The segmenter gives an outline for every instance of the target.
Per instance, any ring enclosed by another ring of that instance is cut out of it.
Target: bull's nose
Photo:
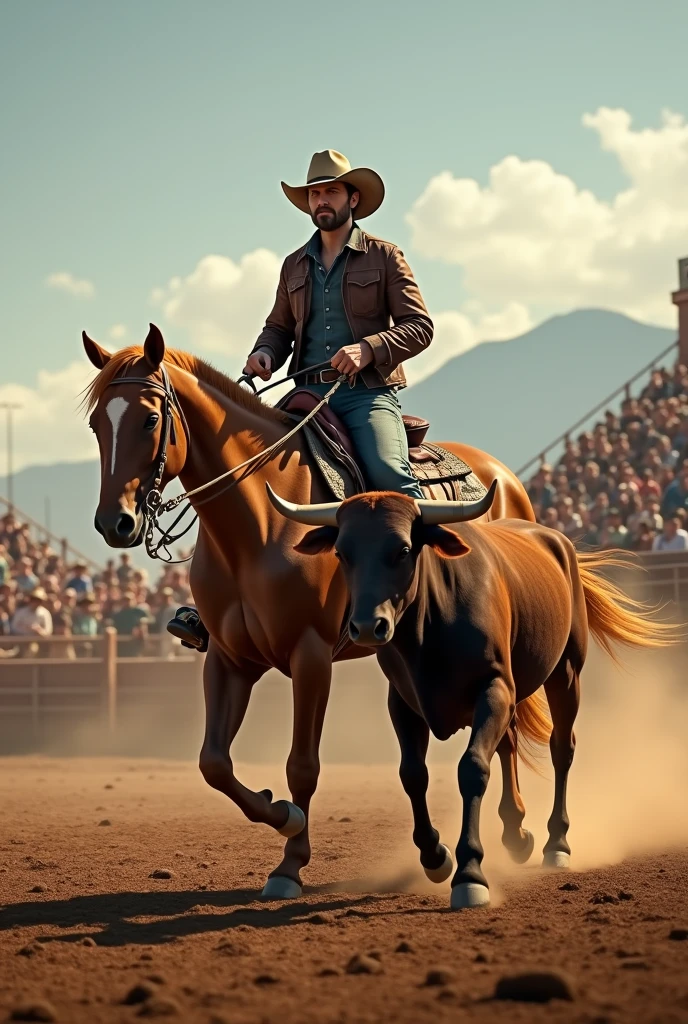
[[[386,616],[378,616],[368,621],[359,621],[351,619],[349,625],[349,635],[352,641],[363,646],[377,646],[386,644],[391,640],[394,631],[392,622]]]

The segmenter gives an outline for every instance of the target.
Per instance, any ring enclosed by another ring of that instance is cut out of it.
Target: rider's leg
[[[351,436],[368,488],[375,490],[388,490],[405,494],[414,498],[423,498],[421,487],[410,466],[408,452],[408,444],[400,404],[393,388],[370,389],[360,384],[353,388],[341,386],[330,401],[334,412],[343,420]]]

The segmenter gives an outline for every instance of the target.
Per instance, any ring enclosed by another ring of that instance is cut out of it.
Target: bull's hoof
[[[523,830],[525,833],[525,845],[521,848],[517,848],[509,847],[509,853],[513,861],[518,864],[524,864],[529,860],[534,850],[535,842],[533,834],[527,830]]]
[[[291,802],[286,800],[277,802],[288,807],[288,817],[286,822],[282,827],[277,829],[278,833],[286,838],[291,838],[302,832],[306,824],[306,818],[304,813],[298,806]]]
[[[431,882],[439,884],[447,880],[453,872],[453,861],[451,852],[446,845],[440,843],[440,848],[444,854],[444,861],[436,868],[430,868],[424,867],[424,871],[427,877]]]
[[[271,876],[268,879],[262,891],[262,896],[269,899],[278,900],[296,899],[302,897],[302,889],[301,885],[292,879],[285,876]]]
[[[489,906],[490,902],[489,890],[484,884],[470,883],[460,883],[452,888],[450,905],[452,910],[468,909]]]
[[[545,851],[543,859],[543,868],[558,870],[566,870],[570,869],[570,854],[559,851]]]

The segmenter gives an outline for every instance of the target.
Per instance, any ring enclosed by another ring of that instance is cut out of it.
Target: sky
[[[82,328],[111,348],[144,339],[149,320],[158,324],[170,344],[195,351],[237,375],[271,305],[281,260],[310,236],[311,222],[286,201],[279,182],[302,183],[312,152],[331,147],[381,174],[388,188],[384,205],[363,227],[403,247],[437,327],[429,352],[408,364],[409,378],[417,381],[478,342],[513,338],[552,314],[592,306],[615,309],[649,323],[675,324],[669,293],[677,284],[676,260],[688,253],[688,102],[685,84],[687,5],[657,0],[651,5],[582,0],[573,6],[548,2],[359,2],[329,5],[193,0],[62,0],[58,3],[6,0],[0,7],[0,322],[3,358],[0,401],[18,401],[15,462],[20,465],[93,455],[93,442],[76,411],[76,393],[89,377],[79,341]]]

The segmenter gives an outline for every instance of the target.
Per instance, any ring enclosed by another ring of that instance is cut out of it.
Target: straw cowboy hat
[[[385,191],[383,181],[377,173],[369,168],[352,168],[347,158],[336,150],[326,150],[314,154],[309,165],[306,184],[301,186],[291,186],[281,181],[282,189],[289,200],[301,211],[310,215],[310,209],[308,203],[308,194],[309,186],[324,182],[339,181],[348,183],[360,192],[359,203],[355,210],[356,221],[369,216],[377,210],[384,199]]]
[[[28,594],[28,598],[42,602],[48,601],[48,596],[44,588],[39,586],[35,588]]]

